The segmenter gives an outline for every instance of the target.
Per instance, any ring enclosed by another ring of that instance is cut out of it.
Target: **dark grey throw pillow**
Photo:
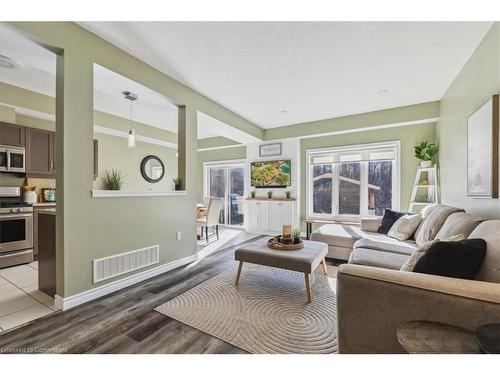
[[[379,227],[377,231],[378,233],[387,234],[393,225],[398,219],[407,214],[406,212],[402,212],[396,211],[387,208],[384,210],[384,214]]]
[[[441,241],[433,244],[428,250],[417,262],[413,270],[413,272],[444,276],[465,279],[474,279],[480,268],[486,253],[486,242],[482,239],[470,239],[461,241]]]

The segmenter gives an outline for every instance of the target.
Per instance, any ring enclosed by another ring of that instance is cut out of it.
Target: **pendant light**
[[[130,120],[132,123],[132,111],[133,101],[137,100],[138,99],[138,95],[129,91],[124,91],[122,93],[126,99],[130,101]],[[131,148],[135,148],[136,142],[136,137],[135,130],[131,128],[128,132],[128,147]]]
[[[128,147],[131,148],[135,148],[135,130],[131,129],[128,132]]]

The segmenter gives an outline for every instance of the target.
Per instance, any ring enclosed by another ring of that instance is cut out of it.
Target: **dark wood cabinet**
[[[53,297],[56,292],[56,239],[55,235],[56,231],[56,222],[55,209],[50,210],[40,210],[37,212],[38,240],[38,276],[39,290]]]
[[[0,122],[0,145],[4,145],[20,147],[25,147],[25,127],[13,124],[2,122]]]
[[[26,128],[26,176],[30,177],[51,178],[55,177],[55,153],[54,132],[32,128]]]

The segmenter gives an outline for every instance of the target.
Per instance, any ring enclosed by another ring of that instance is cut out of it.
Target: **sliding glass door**
[[[240,164],[210,164],[205,167],[205,173],[206,189],[205,196],[225,199],[224,209],[221,215],[220,222],[222,224],[236,226],[243,225],[243,208],[244,186],[244,165]]]

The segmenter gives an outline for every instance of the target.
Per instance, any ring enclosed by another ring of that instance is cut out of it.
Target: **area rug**
[[[159,306],[154,310],[220,339],[251,353],[289,353],[304,354],[337,353],[336,330],[335,278],[324,276],[318,269],[312,277],[312,303],[308,304],[306,298],[303,273],[245,263],[239,285],[235,285],[236,268],[220,274],[210,279],[177,297]]]

